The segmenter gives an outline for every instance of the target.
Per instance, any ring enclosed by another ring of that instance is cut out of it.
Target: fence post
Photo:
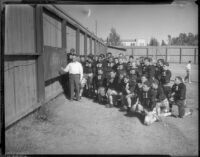
[[[180,57],[179,64],[181,64],[182,51],[182,48],[180,48]]]
[[[36,65],[37,73],[37,94],[38,102],[39,102],[43,103],[45,99],[45,86],[44,69],[44,57],[43,50],[44,46],[43,39],[43,15],[42,17],[43,11],[43,7],[39,5],[36,5],[35,12],[35,20],[36,38],[36,52],[40,54],[36,61],[37,67]]]
[[[168,57],[167,59],[168,55],[168,48],[166,46],[166,52],[165,59],[167,63],[167,61]]]
[[[147,46],[147,53],[146,54],[148,58],[149,55],[149,48]]]
[[[77,28],[76,33],[76,52],[79,56],[80,52],[80,30],[81,29]]]
[[[196,64],[196,48],[194,48],[194,64]]]

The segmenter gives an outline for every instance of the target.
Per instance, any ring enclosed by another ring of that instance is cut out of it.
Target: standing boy
[[[191,70],[191,62],[190,60],[186,66],[186,75],[184,79],[185,83],[186,81],[187,79],[188,81],[188,83],[192,83],[191,80],[190,76]]]
[[[177,105],[178,107],[178,116],[181,118],[186,117],[184,116],[190,115],[192,114],[192,110],[187,110],[186,105],[185,107],[186,102],[185,104],[186,96],[186,87],[182,80],[183,79],[179,76],[178,75],[175,79],[174,85],[172,87],[172,91],[171,95],[170,102],[172,105]],[[177,116],[175,113],[174,115],[177,117]]]

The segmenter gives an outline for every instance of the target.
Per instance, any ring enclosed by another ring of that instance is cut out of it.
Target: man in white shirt
[[[184,79],[185,83],[186,81],[187,79],[190,84],[191,82],[190,76],[191,68],[191,62],[190,60],[186,66],[186,75]]]
[[[68,72],[69,74],[69,78],[70,94],[70,101],[73,101],[74,94],[74,90],[76,95],[76,100],[79,101],[80,99],[80,95],[79,97],[80,91],[80,81],[82,80],[83,76],[83,68],[81,64],[81,63],[78,62],[76,57],[77,57],[75,53],[72,58],[72,62],[69,63],[65,68],[61,67],[61,68],[64,72]]]

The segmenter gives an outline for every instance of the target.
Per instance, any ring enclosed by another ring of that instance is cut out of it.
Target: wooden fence
[[[111,52],[114,56],[116,56],[120,53],[128,57],[128,56],[133,55],[135,58],[148,56],[157,59],[161,58],[168,62],[173,63],[177,63],[181,64],[182,63],[186,63],[190,60],[191,60],[193,64],[198,64],[198,46],[140,46],[118,47],[108,46],[107,51],[107,52]]]
[[[148,56],[153,57],[156,59],[162,58],[163,59],[168,62],[173,63],[177,63],[181,64],[182,63],[186,63],[190,60],[191,60],[193,64],[198,64],[198,46],[142,46],[140,47],[124,47],[122,48],[126,48],[126,55],[132,55],[136,57],[136,58],[142,56]]]
[[[62,81],[65,75],[59,75],[59,69],[67,64],[66,54],[71,48],[75,49],[77,54],[98,54],[106,51],[106,46],[99,38],[90,32],[75,20],[54,6],[50,5],[21,5],[23,4],[15,5],[10,4],[2,6],[5,8],[4,25],[5,31],[4,42],[5,40],[4,56],[4,71],[5,115],[5,125],[6,127],[13,123],[64,91],[66,87],[66,81]]]

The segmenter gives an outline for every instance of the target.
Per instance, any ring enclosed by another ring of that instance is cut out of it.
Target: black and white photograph
[[[199,3],[195,0],[173,0],[167,3],[144,3],[103,2],[92,3],[88,2],[83,3],[70,1],[59,3],[52,1],[32,1],[23,3],[23,0],[2,0],[0,4],[1,32],[1,49],[0,53],[1,65],[1,100],[1,145],[0,149],[2,154],[11,155],[50,154],[81,154],[156,155],[179,156],[199,156],[199,108],[198,59],[199,55],[198,38],[198,7]]]

